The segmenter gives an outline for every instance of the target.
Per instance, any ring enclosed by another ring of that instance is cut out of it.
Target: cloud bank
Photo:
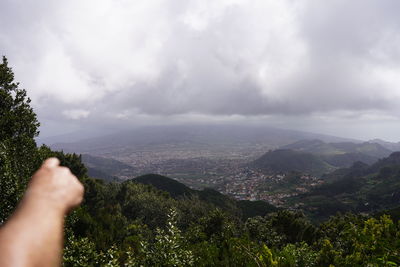
[[[352,117],[356,119],[376,121],[398,119],[400,115],[400,35],[399,2],[395,0],[382,1],[376,0],[335,1],[287,0],[280,1],[268,0],[154,0],[142,1],[120,0],[73,0],[69,1],[31,0],[6,0],[0,2],[0,53],[7,55],[17,77],[27,89],[40,116],[45,120],[72,121],[90,121],[94,124],[112,120],[121,123],[156,120],[165,116],[177,120],[184,118],[191,120],[204,116],[210,118],[283,118],[310,117],[331,119]]]

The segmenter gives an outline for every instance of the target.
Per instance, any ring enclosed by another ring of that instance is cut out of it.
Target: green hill
[[[329,164],[318,157],[310,153],[301,152],[287,149],[281,149],[277,150],[268,152],[250,164],[254,168],[258,169],[264,172],[279,172],[284,173],[294,171],[316,175],[318,176],[331,171],[335,168]]]
[[[183,196],[188,195],[194,194],[195,190],[190,189],[190,188],[183,184],[175,180],[161,175],[155,174],[145,174],[147,175],[140,176],[134,179],[134,181],[143,184],[151,185],[160,190],[168,192],[174,198]]]
[[[400,165],[400,152],[393,152],[389,157],[381,159],[377,162],[371,166],[370,170],[371,172],[375,172],[379,170],[384,167],[391,167],[391,166],[395,167],[399,165]]]
[[[151,185],[159,190],[167,192],[174,198],[178,199],[186,197],[195,196],[200,200],[220,208],[223,210],[227,210],[233,212],[239,212],[243,218],[258,216],[263,216],[271,212],[277,211],[278,209],[272,205],[262,201],[237,201],[225,195],[224,195],[213,189],[208,188],[201,190],[194,190],[175,180],[161,175],[153,174],[147,174],[133,179],[135,182],[148,185]]]
[[[281,147],[281,149],[288,149],[313,154],[320,157],[329,164],[338,167],[350,167],[354,162],[359,161],[369,164],[375,163],[378,159],[389,156],[393,152],[378,143],[368,142],[357,143],[351,142],[335,142],[328,143],[317,139],[313,140],[303,140],[287,145]]]
[[[363,162],[367,164],[371,164],[377,161],[378,159],[377,157],[371,156],[358,152],[354,153],[348,153],[338,154],[326,155],[322,155],[321,158],[331,165],[338,167],[348,167],[352,165],[353,163],[358,162]]]
[[[241,210],[243,219],[245,219],[258,216],[263,216],[267,214],[279,210],[276,207],[263,201],[259,201],[239,200],[241,201],[237,201],[237,205]]]
[[[305,194],[294,197],[288,200],[289,205],[299,204],[305,212],[315,219],[322,220],[339,212],[361,212],[373,214],[383,210],[397,208],[400,204],[400,152],[395,152],[388,157],[380,160],[376,163],[372,165],[357,163],[350,168],[338,170],[328,175],[329,182]]]

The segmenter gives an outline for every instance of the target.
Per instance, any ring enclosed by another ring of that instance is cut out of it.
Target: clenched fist
[[[84,188],[83,186],[67,167],[63,167],[59,166],[60,161],[56,158],[50,158],[45,161],[41,167],[33,176],[29,184],[25,197],[29,201],[33,201],[50,207],[65,214],[74,207],[80,204],[83,198]]]
[[[59,160],[55,158],[51,158],[46,160],[38,171],[33,175],[23,198],[14,213],[0,229],[0,266],[17,266],[32,267],[36,266],[47,267],[61,266],[61,259],[63,243],[63,239],[64,215],[74,207],[80,204],[83,198],[84,188],[77,178],[72,174],[68,168],[59,166]]]

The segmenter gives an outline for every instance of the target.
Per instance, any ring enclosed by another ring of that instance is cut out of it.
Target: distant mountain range
[[[377,158],[387,157],[390,153],[394,151],[386,148],[379,143],[367,142],[358,143],[350,142],[329,142],[329,143],[316,139],[311,140],[301,140],[291,144],[280,147],[282,149],[290,149],[298,151],[306,152],[319,155],[330,156],[335,155],[354,154],[352,155],[360,154],[372,157]]]
[[[389,150],[394,151],[400,151],[400,142],[395,143],[393,142],[389,142],[379,139],[373,139],[367,142],[376,143],[377,143]]]
[[[316,139],[311,140],[301,140],[291,144],[280,147],[282,149],[289,149],[321,155],[339,155],[348,153],[355,154],[359,153],[378,158],[387,157],[393,150],[388,149],[378,143],[368,142],[357,143],[351,142],[329,142],[329,143]]]
[[[336,169],[350,166],[354,163],[359,161],[368,164],[374,163],[381,158],[388,156],[393,152],[377,143],[366,142],[358,143],[346,142],[328,143],[321,140],[314,139],[312,140],[301,140],[291,144],[283,146],[279,149],[268,152],[250,164],[251,167],[256,168],[265,172],[282,172],[296,171],[319,176],[325,173],[329,173]]]
[[[100,158],[84,158],[84,162],[89,166],[89,174],[111,180],[114,176],[124,179],[132,178],[132,173],[137,174],[151,172],[161,172],[168,169],[168,173],[186,173],[190,167],[182,163],[186,160],[210,157],[214,159],[225,158],[241,160],[245,163],[258,157],[267,150],[281,149],[277,152],[269,152],[254,162],[253,166],[265,171],[283,172],[295,170],[317,175],[332,171],[338,168],[351,166],[355,161],[361,161],[371,165],[380,158],[388,156],[399,144],[378,140],[374,143],[331,136],[262,126],[242,125],[178,125],[173,126],[157,126],[137,128],[137,129],[69,143],[58,143],[51,145],[52,149],[98,156]],[[136,165],[137,170],[130,166],[121,162],[113,161],[106,162],[103,160],[112,158]],[[174,162],[177,164],[171,164],[167,162]]]
[[[297,151],[314,154],[329,164],[336,167],[350,167],[354,162],[361,161],[368,164],[372,164],[381,158],[389,156],[393,151],[386,148],[379,143],[365,142],[360,143],[346,142],[327,143],[320,140],[303,140],[281,147],[283,149],[291,149]]]
[[[133,131],[104,136],[73,143],[55,144],[53,148],[71,152],[84,153],[83,160],[88,167],[89,175],[107,180],[113,180],[117,178],[128,179],[140,173],[133,167],[110,157],[128,158],[130,154],[143,149],[151,149],[155,154],[159,151],[168,151],[171,145],[179,155],[179,150],[193,151],[193,153],[202,149],[218,151],[222,156],[225,150],[228,154],[231,149],[240,146],[246,147],[248,151],[259,149],[259,155],[268,148],[279,148],[279,150],[268,152],[249,165],[266,172],[280,172],[297,171],[319,176],[332,171],[338,168],[351,166],[355,162],[360,161],[368,164],[372,164],[381,158],[386,157],[393,151],[389,149],[397,149],[396,144],[376,139],[376,143],[351,140],[335,137],[267,127],[222,125],[218,126],[198,126],[164,126],[140,128]],[[172,159],[166,158],[165,162]]]
[[[62,150],[70,152],[94,154],[111,153],[116,149],[122,148],[127,149],[139,149],[173,144],[188,148],[193,148],[206,147],[217,148],[222,146],[227,147],[235,147],[239,145],[254,145],[274,147],[275,148],[304,139],[318,139],[327,142],[359,142],[361,141],[332,136],[298,131],[281,129],[263,126],[215,125],[182,125],[180,126],[159,126],[145,127],[133,130],[83,140],[76,142],[61,142],[49,144],[54,150]],[[41,142],[47,142],[44,138]],[[49,139],[51,142],[55,139]]]

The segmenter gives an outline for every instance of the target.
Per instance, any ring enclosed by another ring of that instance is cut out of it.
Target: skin
[[[80,204],[83,198],[84,188],[77,178],[72,174],[68,168],[59,166],[59,160],[55,158],[50,158],[45,161],[41,167],[32,177],[24,196],[16,210],[4,226],[0,230],[0,266],[26,267],[29,266],[60,266],[63,246],[63,239],[64,217],[69,211]]]

